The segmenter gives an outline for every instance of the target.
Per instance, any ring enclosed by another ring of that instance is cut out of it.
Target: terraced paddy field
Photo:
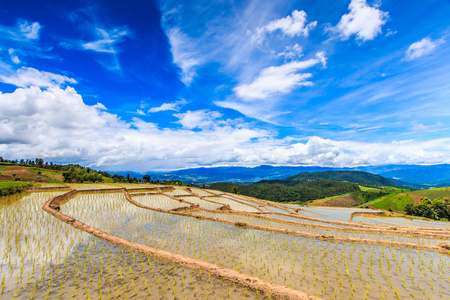
[[[260,201],[252,198],[207,190],[162,186],[97,184],[89,186],[75,185],[63,190],[51,190],[51,186],[21,194],[0,198],[0,241],[1,299],[7,299],[234,299],[450,299],[450,223],[382,217],[372,210],[305,207]]]

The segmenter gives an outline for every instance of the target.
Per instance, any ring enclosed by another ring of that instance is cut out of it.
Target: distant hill
[[[233,182],[247,184],[265,180],[283,179],[297,174],[306,172],[335,171],[360,171],[383,176],[402,186],[411,186],[416,189],[435,187],[450,186],[450,165],[443,164],[441,165],[426,166],[416,165],[395,165],[373,166],[367,166],[352,168],[336,168],[308,166],[271,166],[263,165],[256,167],[222,167],[198,168],[179,170],[164,173],[160,172],[148,172],[146,174],[151,176],[154,180],[166,181],[171,180],[180,180],[188,183],[200,185],[204,183],[207,185],[214,182]],[[115,173],[125,176],[128,172],[132,176],[138,178],[142,178],[143,174],[127,171]]]
[[[450,164],[441,164],[443,165],[420,166],[416,165],[408,166],[394,167],[393,169],[378,173],[384,177],[391,178],[405,182],[419,184],[423,184],[435,186],[448,186],[450,182]]]
[[[227,192],[232,192],[235,188],[241,194],[257,198],[278,202],[301,202],[306,203],[311,200],[323,198],[348,193],[357,192],[361,191],[357,184],[353,183],[336,181],[322,180],[315,180],[313,181],[308,181],[298,182],[293,185],[287,185],[280,181],[260,181],[260,182],[247,185],[242,185],[234,183],[215,183],[210,186],[210,188]]]
[[[285,184],[289,185],[293,185],[298,182],[302,182],[307,181],[323,179],[323,180],[342,181],[350,182],[364,185],[379,186],[389,186],[401,188],[405,187],[405,186],[391,180],[382,176],[360,171],[327,171],[323,172],[304,172],[279,181]]]
[[[264,165],[256,167],[223,167],[201,168],[178,170],[166,173],[146,173],[154,179],[165,180],[177,180],[175,179],[194,184],[209,184],[215,182],[232,182],[246,184],[257,182],[263,180],[281,179],[303,172],[311,172],[331,170],[333,168],[319,167],[293,167],[287,166],[279,167]]]
[[[264,180],[248,185],[238,185],[235,183],[213,183],[210,188],[221,190],[227,192],[232,192],[233,187],[237,187],[238,192],[245,195],[268,200],[280,202],[290,202],[299,201],[305,203],[311,200],[320,199],[351,193],[354,200],[354,204],[363,203],[384,195],[387,193],[380,190],[372,193],[366,189],[362,192],[360,185],[376,187],[375,186],[383,187],[387,186],[395,188],[404,188],[406,187],[381,176],[359,171],[325,171],[323,172],[303,172],[287,178],[279,180]]]

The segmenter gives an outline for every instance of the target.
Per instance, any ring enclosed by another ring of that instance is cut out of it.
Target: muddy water
[[[437,253],[368,245],[330,242],[291,236],[263,231],[239,228],[235,226],[209,221],[140,209],[130,204],[119,194],[98,194],[91,197],[77,197],[62,206],[62,212],[99,229],[134,242],[200,259],[273,282],[328,298],[344,299],[380,299],[384,293],[385,299],[402,298],[421,298],[440,299],[449,297],[450,286],[448,280],[450,273],[450,258]]]
[[[256,299],[262,297],[253,292],[214,277],[160,260],[152,259],[105,242],[82,231],[77,230],[41,210],[42,205],[50,198],[63,192],[46,192],[0,198],[0,219],[1,223],[0,242],[1,281],[3,280],[0,293],[0,299],[74,299],[100,299],[104,298],[123,299],[129,298],[138,299],[146,298],[159,299]],[[98,196],[87,194],[87,198],[98,200]]]

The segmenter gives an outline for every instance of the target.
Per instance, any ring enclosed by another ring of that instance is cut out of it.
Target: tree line
[[[342,194],[356,192],[361,192],[357,184],[346,182],[342,182],[326,180],[316,180],[312,181],[299,182],[292,186],[285,185],[279,182],[275,183],[264,182],[260,182],[248,185],[241,185],[233,183],[214,183],[209,188],[229,192],[240,193],[240,194],[257,198],[278,202],[298,202],[306,204],[308,202],[312,200],[324,198]]]

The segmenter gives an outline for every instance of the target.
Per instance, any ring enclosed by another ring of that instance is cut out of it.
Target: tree
[[[202,187],[204,190],[206,187],[206,186],[203,182]]]
[[[44,160],[41,158],[37,158],[35,159],[36,165],[40,166],[43,166],[44,164]]]
[[[238,187],[237,186],[233,186],[231,191],[232,193],[237,194],[238,192]]]
[[[144,175],[142,179],[143,179],[144,182],[149,183],[151,181],[151,177],[148,175]]]

